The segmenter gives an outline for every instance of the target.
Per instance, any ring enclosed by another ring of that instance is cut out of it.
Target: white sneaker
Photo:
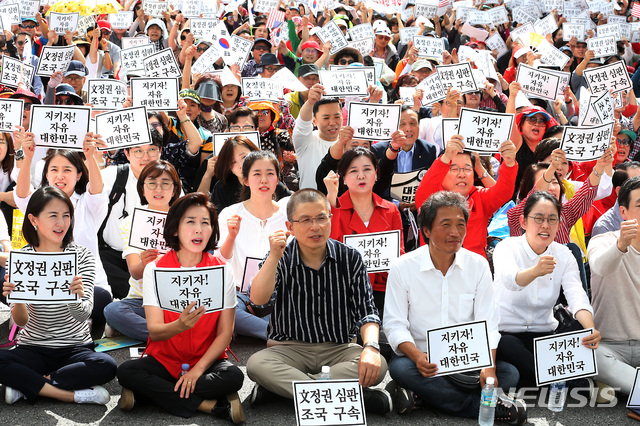
[[[79,404],[85,404],[90,403],[95,404],[106,405],[110,399],[110,395],[106,389],[101,386],[96,386],[87,389],[77,390],[74,391],[74,401]]]
[[[5,400],[6,404],[12,404],[16,402],[20,399],[24,397],[23,393],[16,389],[6,386],[5,387]]]
[[[117,330],[113,328],[108,324],[105,324],[105,329],[104,333],[107,338],[110,338],[118,336],[122,336],[123,334]]]

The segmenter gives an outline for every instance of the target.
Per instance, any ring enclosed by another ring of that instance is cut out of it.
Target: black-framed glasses
[[[155,190],[158,186],[159,185],[161,189],[167,191],[173,189],[175,183],[166,181],[160,182],[154,181],[147,181],[143,184],[150,190]]]
[[[527,216],[530,218],[537,224],[542,225],[546,220],[548,224],[552,226],[558,224],[559,220],[558,216],[552,215],[548,217],[546,217],[542,215],[536,215],[532,216]]]
[[[29,103],[25,102],[24,105],[24,110],[30,111],[33,104],[31,103]]]
[[[468,166],[464,167],[454,166],[456,165],[450,167],[449,171],[454,174],[458,174],[461,170],[465,174],[469,174],[473,173],[473,168]]]
[[[251,125],[240,126],[238,125],[231,125],[230,127],[229,125],[229,130],[233,132],[247,132],[254,131],[255,129],[255,127]]]
[[[281,68],[277,66],[268,66],[263,68],[265,69],[263,70],[270,72],[276,72]]]
[[[151,158],[155,158],[159,155],[160,151],[157,147],[152,147],[147,150],[139,149],[141,148],[132,149],[131,152],[136,158],[140,159],[147,155]]]
[[[208,49],[208,47],[198,47],[197,50],[197,52],[203,53],[207,51]]]
[[[54,104],[58,106],[64,105],[68,106],[75,105],[75,103],[73,99],[66,97],[64,98],[56,98]]]
[[[270,47],[262,45],[258,45],[253,47],[253,50],[264,51],[268,51]]]
[[[530,116],[532,117],[526,117],[525,121],[532,125],[539,124],[546,125],[547,121],[546,118],[542,117],[543,116],[538,117],[534,116]]]
[[[308,217],[304,217],[298,220],[291,220],[292,223],[297,223],[303,227],[309,227],[315,222],[319,226],[323,226],[327,225],[332,215],[328,215],[322,214],[314,218]]]
[[[632,146],[632,141],[629,139],[617,139],[617,143],[620,145]]]
[[[108,36],[112,33],[110,32],[112,31],[103,29],[102,31],[101,29],[101,34],[104,35]]]
[[[356,61],[352,59],[353,60],[348,60],[343,58],[339,60],[339,65],[350,65],[356,62]]]

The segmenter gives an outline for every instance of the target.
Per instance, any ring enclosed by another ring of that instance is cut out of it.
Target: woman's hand
[[[5,281],[3,284],[3,290],[2,295],[5,297],[10,296],[11,292],[15,290],[15,284],[8,282],[9,275],[5,273]]]
[[[145,266],[156,259],[159,255],[159,251],[156,249],[147,249],[140,253],[140,257],[143,264]]]
[[[177,319],[180,329],[183,331],[193,328],[197,322],[204,314],[205,310],[205,306],[200,306],[199,308],[195,308],[197,302],[195,301],[189,304],[182,312],[178,320]]]
[[[537,264],[534,269],[537,277],[541,277],[552,273],[555,269],[556,261],[554,257],[550,255],[544,255],[546,256],[541,256]]]
[[[338,174],[331,170],[323,180],[328,192],[328,194],[337,195],[339,186],[339,182],[340,178]]]
[[[565,152],[561,149],[560,148],[556,148],[552,153],[551,155],[552,159],[551,166],[549,167],[552,167],[554,171],[561,171],[563,166],[563,164],[568,162]]]
[[[13,133],[15,143],[19,143],[24,152],[25,158],[32,159],[36,148],[35,141],[35,134],[30,132],[26,132],[22,126],[17,126],[19,130]]]
[[[76,275],[72,281],[70,286],[70,290],[71,294],[78,294],[80,300],[84,297],[84,289],[82,281],[82,277],[80,275]]]
[[[198,380],[202,374],[194,369],[190,369],[187,373],[180,377],[175,386],[173,391],[178,392],[180,389],[180,398],[188,398],[195,390],[196,384]]]
[[[599,331],[594,328],[592,334],[583,338],[582,343],[585,347],[596,350],[598,346],[601,339],[601,336]]]
[[[241,224],[242,218],[238,215],[233,215],[227,219],[227,224],[229,236],[230,237],[235,239],[237,236],[239,232]]]

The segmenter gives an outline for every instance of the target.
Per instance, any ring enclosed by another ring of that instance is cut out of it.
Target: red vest
[[[147,345],[146,354],[152,356],[162,364],[177,381],[182,370],[182,364],[188,363],[192,368],[211,346],[216,336],[217,322],[221,312],[214,312],[202,316],[193,328],[180,333],[167,340],[159,341],[153,341],[150,337]],[[176,253],[173,249],[156,262],[156,266],[164,268],[180,268]],[[203,267],[221,265],[225,264],[223,261],[204,251],[202,261],[196,267]],[[170,323],[180,318],[180,313],[163,310],[165,323]],[[226,350],[218,359],[227,359]]]

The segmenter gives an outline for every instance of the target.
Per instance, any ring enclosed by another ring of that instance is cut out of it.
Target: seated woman
[[[131,276],[129,280],[129,292],[126,298],[119,301],[113,302],[106,306],[104,313],[108,325],[125,335],[144,342],[148,341],[149,335],[143,305],[143,286],[142,279],[145,266],[155,260],[159,253],[157,249],[148,249],[143,251],[129,246],[129,241],[132,215],[128,215],[120,225],[124,247],[123,254],[127,262],[128,269]],[[141,172],[137,184],[138,194],[144,208],[162,212],[168,212],[171,204],[177,200],[181,192],[181,186],[180,179],[174,167],[164,160],[150,162]]]
[[[220,238],[223,243],[220,248],[220,255],[227,260],[232,269],[239,302],[236,308],[236,333],[243,335],[267,340],[267,327],[270,316],[258,313],[250,303],[249,295],[250,283],[258,269],[258,263],[269,253],[269,235],[278,230],[286,231],[287,214],[284,208],[274,201],[274,194],[279,181],[278,175],[279,163],[274,154],[268,151],[249,152],[242,165],[242,171],[244,187],[241,198],[245,201],[227,207],[220,213],[219,220],[222,224],[226,223],[227,227],[221,227]]]
[[[554,241],[560,225],[562,206],[557,196],[545,191],[537,191],[528,196],[518,221],[526,232],[523,236],[507,238],[497,245],[494,252],[495,275],[494,280],[495,304],[499,320],[499,330],[502,335],[497,352],[497,358],[515,366],[520,374],[520,386],[536,386],[533,347],[533,339],[553,334],[558,325],[553,315],[553,309],[562,289],[574,316],[584,328],[594,328],[594,332],[583,339],[582,344],[591,349],[596,349],[600,340],[600,334],[594,327],[593,311],[582,285],[574,256],[568,248]]]
[[[19,331],[17,348],[0,352],[0,383],[5,384],[5,402],[11,405],[23,397],[33,403],[39,395],[67,402],[105,404],[110,400],[109,393],[100,385],[110,381],[115,377],[117,362],[107,354],[94,352],[88,321],[93,308],[93,297],[96,259],[88,249],[73,242],[74,207],[71,201],[63,191],[54,187],[46,186],[33,193],[26,208],[23,229],[24,237],[28,243],[21,251],[44,253],[75,252],[77,256],[77,273],[70,285],[70,291],[80,297],[78,302],[62,304],[15,303],[11,305],[11,315],[16,324],[23,328]],[[4,282],[3,295],[8,297],[15,288],[14,283]]]
[[[214,207],[204,193],[191,193],[180,198],[171,207],[168,213],[164,233],[165,242],[172,250],[145,268],[143,279],[143,301],[150,338],[145,357],[128,361],[118,367],[117,376],[123,388],[120,403],[121,409],[132,410],[136,399],[149,401],[175,415],[187,418],[199,411],[230,419],[235,423],[243,422],[245,418],[237,392],[242,386],[244,376],[241,370],[227,360],[226,350],[231,340],[234,326],[236,298],[231,269],[224,267],[224,306],[222,311],[205,314],[204,306],[195,309],[196,301],[192,302],[180,313],[163,310],[160,306],[154,288],[154,270],[164,268],[192,268],[224,265],[224,261],[210,254],[216,247],[219,235],[219,227]],[[189,364],[188,372],[181,374],[183,364]]]

